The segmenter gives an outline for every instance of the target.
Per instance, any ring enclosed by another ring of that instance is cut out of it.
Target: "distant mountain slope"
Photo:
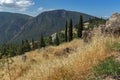
[[[19,14],[15,13],[1,12],[0,13],[0,43],[9,41],[10,40],[17,34],[21,31],[22,31],[23,27],[24,24],[31,19],[32,19],[32,17],[27,15]]]
[[[79,20],[79,16],[82,15],[84,17],[84,21],[89,19],[90,18],[94,18],[94,17],[83,13],[71,11],[61,10],[52,10],[54,11],[50,11],[44,12],[40,14],[33,19],[33,21],[29,22],[24,25],[25,27],[25,28],[21,34],[15,38],[15,40],[19,40],[25,38],[33,38],[31,37],[37,38],[37,37],[41,35],[39,34],[48,35],[49,35],[56,32],[61,30],[65,28],[64,27],[66,20],[72,19],[73,20],[73,24],[77,24]]]
[[[7,41],[21,41],[23,39],[29,39],[33,38],[37,39],[40,35],[41,34],[45,35],[49,35],[56,32],[61,30],[65,28],[64,27],[66,20],[72,19],[73,20],[73,24],[77,24],[79,20],[79,16],[82,15],[84,17],[84,21],[89,19],[90,18],[94,18],[94,16],[90,16],[90,15],[78,12],[62,10],[52,10],[54,11],[50,11],[44,12],[35,17],[32,17],[27,15],[12,13],[0,12],[0,43]]]

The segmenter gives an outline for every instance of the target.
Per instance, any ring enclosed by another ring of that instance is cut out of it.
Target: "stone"
[[[22,61],[25,62],[26,62],[27,57],[24,53],[22,56]]]
[[[116,13],[114,13],[109,19],[106,23],[105,28],[105,33],[114,35],[114,36],[118,35],[116,36],[120,36],[120,14]]]
[[[53,43],[56,38],[57,33],[55,33],[51,35],[52,39],[52,41]]]

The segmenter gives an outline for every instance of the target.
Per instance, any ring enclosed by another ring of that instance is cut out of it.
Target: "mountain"
[[[72,19],[74,25],[78,23],[79,19],[80,14],[81,15],[84,17],[84,21],[88,20],[90,18],[94,18],[94,16],[90,16],[90,15],[78,12],[73,11],[59,10],[54,10],[52,11],[47,11],[42,13],[35,17],[30,16],[21,14],[11,13],[1,12],[0,15],[0,43],[4,42],[5,41],[21,41],[23,39],[29,39],[33,38],[37,39],[40,35],[41,34],[45,35],[49,35],[56,32],[61,30],[65,28],[64,27],[66,20]]]
[[[10,40],[15,36],[17,35],[15,34],[17,34],[21,31],[23,30],[24,26],[23,25],[33,18],[33,17],[26,15],[14,13],[2,12],[0,12],[0,43],[9,41]]]

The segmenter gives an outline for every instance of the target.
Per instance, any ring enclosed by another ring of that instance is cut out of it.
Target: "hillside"
[[[32,19],[32,17],[27,15],[19,14],[15,13],[1,12],[0,13],[0,43],[9,41],[10,40],[20,32],[23,30],[24,26],[23,25],[31,19]]]
[[[47,46],[42,48],[38,48],[29,52],[25,52],[25,54],[12,57],[10,57],[5,55],[4,54],[0,60],[0,79],[3,80],[119,80],[120,78],[120,38],[120,34],[119,29],[120,31],[120,26],[115,24],[119,24],[120,14],[116,13],[110,17],[110,18],[105,25],[102,24],[101,26],[92,30],[83,30],[86,31],[91,31],[91,36],[87,35],[88,39],[87,37],[85,41],[85,36],[81,39],[75,39],[74,37],[74,40],[70,42],[63,43],[58,46],[52,45],[54,46]],[[10,49],[6,49],[4,48],[3,50],[6,55],[7,50],[9,54],[13,51]],[[85,35],[84,32],[83,35]]]
[[[5,64],[3,68],[1,65],[0,70],[0,76],[2,80],[9,80],[10,76],[8,75],[10,70],[11,80],[89,80],[89,78],[93,73],[93,67],[103,61],[108,57],[116,55],[116,53],[115,51],[111,51],[110,45],[114,42],[119,42],[120,40],[120,38],[106,37],[104,37],[100,35],[100,32],[97,28],[94,32],[94,35],[96,36],[93,37],[91,42],[87,44],[88,43],[84,43],[81,39],[76,39],[69,43],[64,43],[59,46],[51,46],[26,53],[27,57],[25,63],[24,60],[23,61],[22,56],[17,56],[12,58],[13,61],[10,65],[9,63],[9,68]],[[71,50],[68,52],[66,52],[67,47],[68,48]],[[7,70],[9,69],[9,71]]]
[[[90,18],[94,18],[94,16],[86,15],[88,14],[73,11],[59,10],[52,10],[54,11],[50,11],[44,12],[35,17],[32,17],[27,15],[12,13],[1,12],[0,15],[0,43],[6,42],[9,41],[14,42],[12,41],[16,42],[16,41],[18,42],[22,40],[23,39],[29,39],[33,38],[38,39],[40,35],[40,34],[49,35],[53,33],[57,32],[63,29],[64,29],[64,27],[66,20],[73,19],[74,22],[72,23],[77,24],[79,20],[79,16],[82,15],[84,17],[84,21],[88,20]]]

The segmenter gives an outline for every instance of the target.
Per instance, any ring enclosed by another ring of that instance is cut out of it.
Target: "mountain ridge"
[[[64,29],[64,27],[66,20],[72,19],[74,25],[78,23],[79,19],[80,14],[81,15],[84,17],[84,21],[89,20],[89,18],[93,18],[95,17],[84,13],[82,13],[75,11],[68,11],[63,9],[59,9],[59,10],[46,11],[42,13],[41,13],[35,17],[24,14],[14,13],[5,12],[0,12],[0,32],[0,34],[1,32],[0,37],[4,38],[2,39],[0,39],[0,43],[7,41],[14,42],[14,41],[18,41],[18,42],[22,40],[23,39],[29,39],[33,38],[38,39],[38,38],[40,35],[41,34],[47,35],[51,35],[52,33],[57,32],[63,29]],[[3,18],[1,17],[4,17],[6,18],[1,19]],[[4,15],[8,15],[5,17]],[[3,15],[2,13],[3,13],[5,14]],[[6,29],[3,29],[4,28]],[[2,14],[2,16],[1,15]]]

